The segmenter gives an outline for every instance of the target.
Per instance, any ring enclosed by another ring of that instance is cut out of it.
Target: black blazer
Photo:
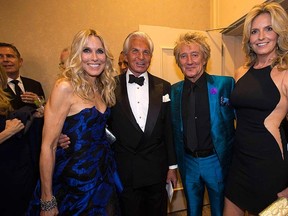
[[[43,89],[40,82],[34,80],[29,78],[23,77],[21,75],[21,79],[23,83],[26,92],[27,91],[32,92],[38,95],[39,96],[43,96],[45,97]],[[30,106],[34,106],[33,105],[25,103],[18,98],[10,87],[9,84],[5,90],[5,91],[9,93],[12,99],[11,102],[12,107],[15,109],[21,108],[22,107],[26,105]],[[36,109],[36,106],[35,107]]]
[[[117,78],[118,83],[116,89],[116,105],[111,110],[111,116],[109,122],[109,127],[116,137],[116,141],[113,145],[115,152],[115,156],[117,163],[120,177],[124,186],[132,186],[135,188],[165,182],[169,165],[173,165],[176,164],[176,159],[172,134],[170,111],[170,102],[163,102],[163,96],[167,94],[170,95],[171,84],[163,80],[148,73],[149,83],[149,104],[147,120],[144,133],[140,128],[135,119],[129,103],[126,84],[126,74],[119,75]]]

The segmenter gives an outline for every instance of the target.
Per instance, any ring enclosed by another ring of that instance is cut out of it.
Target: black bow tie
[[[142,77],[135,77],[134,75],[130,74],[129,77],[129,83],[135,83],[141,86],[144,84],[144,79],[146,78]]]

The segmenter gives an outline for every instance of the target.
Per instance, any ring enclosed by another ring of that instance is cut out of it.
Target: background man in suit
[[[0,63],[4,69],[7,74],[8,78],[8,86],[6,91],[9,92],[13,100],[12,99],[11,103],[14,109],[20,108],[26,105],[35,106],[35,100],[37,100],[38,96],[44,96],[44,92],[40,83],[32,79],[20,76],[20,69],[23,63],[23,60],[18,50],[14,45],[6,43],[0,43]]]
[[[174,50],[174,54],[177,63],[184,75],[186,79],[173,85],[171,91],[171,103],[173,130],[179,169],[181,176],[187,201],[188,211],[188,215],[193,216],[202,215],[202,209],[205,185],[207,187],[211,208],[212,216],[221,216],[223,211],[224,191],[224,182],[230,161],[231,150],[234,139],[234,111],[229,105],[229,97],[234,85],[234,80],[230,77],[208,75],[205,71],[210,54],[210,48],[203,35],[196,33],[186,33],[177,40]]]
[[[39,115],[40,112],[36,112],[33,116],[39,118],[34,118],[33,122],[26,133],[19,139],[20,145],[16,145],[14,151],[21,152],[21,157],[14,163],[18,163],[18,169],[22,170],[21,177],[17,176],[15,178],[15,192],[13,196],[17,196],[22,200],[21,203],[26,206],[35,187],[35,183],[39,176],[39,158],[41,145],[43,121],[43,113]],[[35,101],[38,100],[38,96],[44,96],[44,92],[40,83],[32,79],[20,76],[20,69],[23,63],[23,60],[18,50],[14,45],[6,43],[0,43],[0,63],[2,66],[8,77],[7,84],[8,82],[7,88],[4,90],[9,93],[12,100],[10,102],[14,110],[17,110],[21,108],[29,108],[36,109]],[[13,154],[13,152],[7,152],[7,155]],[[25,193],[25,196],[20,195]],[[17,173],[15,170],[11,171]],[[44,108],[40,108],[39,111]]]
[[[116,137],[116,141],[113,145],[119,173],[121,179],[124,186],[124,190],[121,195],[120,202],[121,207],[124,216],[145,216],[167,216],[167,193],[165,189],[166,182],[171,181],[175,186],[177,181],[175,168],[177,168],[174,148],[172,134],[170,111],[170,84],[166,81],[154,76],[147,72],[149,66],[151,61],[153,49],[153,43],[149,36],[143,32],[132,32],[126,39],[124,43],[123,49],[128,65],[128,71],[118,76],[118,84],[116,88],[116,105],[112,107],[109,125],[111,130]]]
[[[59,61],[59,68],[61,72],[65,70],[66,66],[66,62],[70,54],[70,49],[71,48],[67,47],[63,49],[60,54]]]
[[[119,69],[119,73],[122,74],[126,72],[128,68],[128,64],[126,60],[125,61],[125,56],[123,51],[121,51],[119,55],[118,62]]]

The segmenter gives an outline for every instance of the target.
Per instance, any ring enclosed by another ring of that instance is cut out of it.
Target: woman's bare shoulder
[[[288,97],[288,70],[287,69],[281,72],[283,72],[284,73],[283,82],[282,81],[284,89],[283,90],[286,97]]]
[[[247,72],[249,68],[245,66],[242,66],[240,67],[235,71],[234,78],[236,82]]]
[[[64,103],[65,100],[66,102],[68,98],[70,101],[72,96],[73,98],[73,88],[71,82],[64,79],[58,79],[55,83],[51,92],[50,96],[50,100],[54,101],[54,102],[58,101]]]
[[[66,79],[58,79],[55,83],[54,87],[54,91],[56,88],[56,90],[64,93],[64,92],[68,93],[71,92],[69,93],[73,92],[73,87],[71,82]]]

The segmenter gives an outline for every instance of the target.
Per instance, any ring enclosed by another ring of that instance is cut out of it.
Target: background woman
[[[6,120],[8,113],[13,110],[12,109],[8,93],[4,92],[3,89],[5,89],[7,85],[7,76],[2,67],[0,65],[0,117],[2,121],[1,121],[0,125],[5,128],[0,132],[0,144],[4,143],[3,142],[11,137],[23,129],[24,127],[23,123],[19,120],[18,119]]]
[[[7,118],[12,109],[8,93],[3,91],[7,85],[7,77],[6,73],[0,65],[0,171],[1,175],[0,180],[0,214],[3,216],[8,216],[13,215],[18,216],[23,215],[27,207],[32,191],[32,184],[31,161],[29,155],[29,149],[26,141],[26,137],[19,138],[16,134],[24,129],[24,125],[20,120],[15,118],[10,120]]]

